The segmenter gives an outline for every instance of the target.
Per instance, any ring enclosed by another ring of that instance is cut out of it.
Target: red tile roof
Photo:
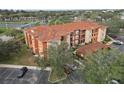
[[[75,22],[63,24],[56,25],[44,26],[39,26],[33,27],[26,29],[24,29],[32,34],[38,35],[40,40],[44,42],[47,41],[55,39],[60,39],[62,35],[64,35],[68,34],[68,33],[78,29],[84,30],[89,29],[95,29],[101,27],[105,27],[105,26],[97,24],[97,23],[89,21],[83,21],[79,22]],[[31,31],[32,29],[34,32],[33,34]]]
[[[100,49],[108,48],[109,46],[99,42],[95,42],[97,43],[92,43],[81,47],[77,49],[76,48],[76,53],[78,56],[87,55],[87,54],[95,52]]]

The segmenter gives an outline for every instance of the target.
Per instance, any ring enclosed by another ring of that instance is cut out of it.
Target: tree
[[[20,43],[13,40],[11,41],[2,42],[1,40],[0,45],[0,61],[7,60],[14,55],[17,54],[21,47],[21,44]]]
[[[123,20],[116,19],[112,20],[111,20],[105,23],[108,25],[108,32],[113,33],[119,34],[119,32],[120,28],[124,28],[124,21]]]
[[[99,50],[99,51],[91,55],[86,56],[85,61],[84,63],[85,67],[82,71],[83,75],[82,73],[82,82],[85,83],[89,83],[93,84],[96,83],[100,84],[107,83],[113,79],[117,80],[121,80],[120,84],[121,83],[124,83],[124,75],[123,71],[124,73],[124,67],[123,69],[124,63],[124,54],[119,53],[118,51],[112,50],[102,50],[104,51],[100,50],[102,51]]]
[[[1,39],[0,44],[0,61],[8,60],[10,58],[14,55],[16,55],[21,49],[23,45],[24,41],[24,37],[22,31],[17,30],[9,28],[10,29],[1,28],[0,31],[1,31],[3,35],[11,36],[15,38],[14,39],[7,41],[2,41]]]
[[[62,44],[55,46],[50,46],[47,51],[48,57],[47,55],[47,60],[41,59],[37,61],[40,66],[43,64],[44,66],[44,63],[42,63],[43,61],[48,64],[49,63],[52,69],[51,81],[52,80],[60,79],[65,76],[64,71],[64,65],[68,63],[72,63],[74,61],[73,56],[73,54],[71,50],[69,48],[68,50],[68,46],[67,43],[63,42],[60,43]],[[53,77],[55,78],[52,78]]]

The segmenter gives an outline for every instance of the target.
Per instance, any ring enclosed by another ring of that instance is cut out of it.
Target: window
[[[70,40],[71,41],[74,39],[71,37]]]
[[[70,36],[73,36],[73,32],[72,33],[71,31]]]
[[[83,39],[82,42],[83,44],[85,41],[85,39]]]
[[[71,41],[70,46],[73,46],[73,43]]]
[[[61,41],[63,41],[64,40],[64,36],[61,36]]]
[[[76,34],[75,39],[79,39],[79,35],[77,35]]]
[[[82,33],[85,33],[86,30],[81,30]]]
[[[75,40],[75,44],[78,44],[79,42],[79,40]]]
[[[85,34],[84,34],[80,36],[83,37],[81,38],[85,37]]]
[[[79,34],[79,31],[76,31],[76,34]]]
[[[80,43],[84,43],[85,41],[85,39],[82,39],[80,42]]]

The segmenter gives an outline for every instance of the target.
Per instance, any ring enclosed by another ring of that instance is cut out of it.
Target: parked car
[[[77,66],[74,64],[68,64],[64,65],[64,71],[66,74],[70,74],[71,73],[76,69],[77,69]]]
[[[73,71],[66,65],[64,65],[64,72],[67,74],[69,74]]]
[[[25,75],[28,70],[28,68],[26,67],[22,67],[20,70],[20,72],[17,77],[17,78],[21,78]]]
[[[117,45],[121,45],[124,44],[124,43],[118,40],[114,41],[116,42],[112,42]]]
[[[120,84],[121,80],[112,79],[109,83],[112,84]]]
[[[118,37],[114,35],[110,37],[112,37],[112,38],[116,39]]]

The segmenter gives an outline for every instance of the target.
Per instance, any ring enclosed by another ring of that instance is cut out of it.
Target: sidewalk
[[[51,67],[47,67],[44,69],[41,68],[37,66],[30,66],[20,65],[16,65],[4,64],[0,64],[0,68],[19,68],[19,69],[23,67],[27,67],[29,69],[36,70],[40,70],[51,71]]]
[[[2,66],[2,68],[6,67],[4,68],[18,68],[27,67],[28,69],[41,70],[41,68],[36,66],[28,66],[20,65],[16,65],[4,64],[0,64],[0,69]]]

